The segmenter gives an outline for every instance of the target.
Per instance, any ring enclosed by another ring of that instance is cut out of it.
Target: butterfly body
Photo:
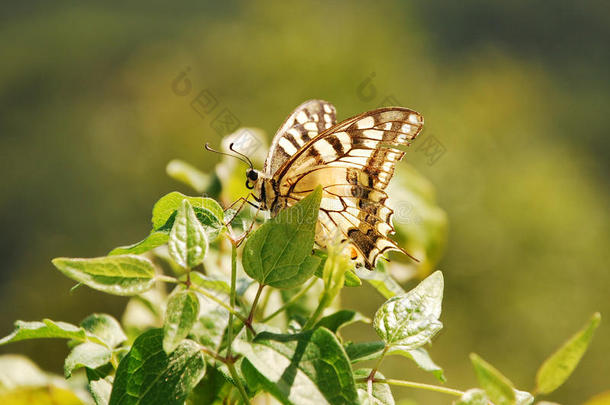
[[[335,108],[327,102],[320,100],[310,100],[300,105],[288,118],[274,138],[262,172],[250,168],[247,173],[248,185],[262,210],[270,210],[272,217],[285,207],[294,205],[318,186],[322,186],[323,192],[316,232],[316,243],[323,248],[333,242],[345,242],[359,262],[371,270],[381,255],[390,250],[406,252],[387,236],[394,232],[391,221],[392,210],[386,206],[387,195],[384,191],[394,172],[395,164],[404,156],[404,152],[392,146],[409,145],[421,130],[424,118],[414,111],[400,107],[388,107],[370,111],[348,119],[337,124]]]

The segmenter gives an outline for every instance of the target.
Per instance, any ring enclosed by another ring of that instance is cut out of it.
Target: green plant
[[[533,404],[535,395],[551,393],[568,378],[587,348],[601,317],[596,313],[586,327],[566,343],[541,366],[533,393],[516,390],[507,378],[475,354],[470,357],[481,387],[466,391],[386,377],[378,370],[386,355],[402,355],[444,383],[443,370],[433,362],[425,347],[442,327],[440,320],[443,291],[443,274],[437,270],[408,292],[403,290],[382,264],[372,273],[356,270],[338,245],[323,251],[312,251],[321,192],[319,188],[298,204],[279,213],[246,236],[247,223],[256,219],[240,214],[229,224],[225,223],[238,213],[224,211],[214,198],[189,197],[175,191],[161,198],[153,207],[151,234],[139,243],[114,249],[107,256],[95,258],[57,258],[52,261],[59,271],[79,283],[110,294],[132,296],[121,323],[107,314],[93,314],[77,325],[45,319],[40,322],[17,322],[14,332],[1,340],[0,344],[35,338],[67,338],[70,350],[64,365],[65,378],[84,371],[88,391],[96,404],[181,404],[248,403],[258,395],[271,395],[284,404],[394,404],[391,385],[436,391],[455,397],[455,404]],[[363,278],[388,299],[377,311],[372,322],[381,340],[372,342],[344,342],[339,329],[353,322],[371,322],[366,316],[351,310],[335,307],[341,288],[359,288]],[[17,357],[0,358],[1,370],[27,369],[32,372],[7,384],[7,375],[0,375],[0,399],[25,402],[34,398],[50,398],[60,403],[80,403],[89,399],[52,384],[55,390],[30,388],[37,373],[33,365]],[[226,180],[221,192],[218,188],[221,179],[207,176],[180,162],[171,162],[173,176],[217,196],[229,191]],[[402,233],[417,232],[412,239],[427,240],[426,233],[436,235],[434,221],[424,221]],[[423,197],[421,183],[414,181],[408,188],[415,200],[435,213],[432,200]],[[425,249],[428,267],[439,249]],[[373,361],[373,368],[361,367],[361,361]],[[166,294],[166,285],[174,286],[170,294]]]

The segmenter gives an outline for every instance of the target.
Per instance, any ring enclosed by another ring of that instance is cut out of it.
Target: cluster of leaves
[[[224,211],[213,198],[189,197],[173,191],[159,200],[153,208],[151,234],[141,242],[112,250],[107,256],[95,258],[54,258],[53,263],[62,273],[81,284],[109,294],[132,296],[121,323],[107,314],[93,314],[76,325],[46,319],[40,322],[17,322],[14,332],[0,340],[0,344],[38,338],[59,338],[68,339],[70,350],[63,367],[67,380],[84,374],[90,398],[60,387],[56,391],[44,390],[40,395],[68,395],[62,403],[80,403],[93,400],[97,405],[158,404],[214,404],[250,401],[259,395],[271,395],[283,404],[395,404],[390,385],[434,390],[459,397],[454,404],[533,404],[535,395],[551,393],[566,380],[581,358],[600,319],[598,315],[540,367],[534,394],[516,390],[508,379],[474,353],[471,359],[481,387],[464,392],[446,387],[386,378],[378,370],[385,355],[401,355],[445,383],[444,371],[433,362],[425,347],[443,326],[440,320],[443,291],[443,273],[435,272],[410,291],[403,290],[382,265],[372,274],[355,270],[340,246],[332,246],[326,251],[312,251],[321,192],[319,188],[299,203],[264,223],[243,239],[227,221],[236,214]],[[346,342],[341,338],[340,328],[355,321],[371,322],[367,317],[352,310],[334,307],[341,288],[361,285],[364,278],[387,299],[371,321],[380,340],[372,342]],[[34,395],[28,385],[0,372],[0,399],[26,400]],[[15,368],[15,358],[5,359],[4,369]],[[374,368],[361,367],[362,361],[374,360]],[[165,294],[166,285],[175,286],[169,295]],[[34,367],[20,362],[19,367]]]

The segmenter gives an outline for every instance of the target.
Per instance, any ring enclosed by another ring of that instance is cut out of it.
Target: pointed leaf
[[[74,347],[70,353],[66,358],[64,364],[64,374],[66,378],[70,378],[73,371],[79,368],[86,367],[94,369],[102,366],[108,363],[111,359],[112,352],[108,347],[93,343],[83,343]]]
[[[227,327],[229,319],[229,312],[223,307],[208,298],[202,297],[199,302],[201,308],[199,312],[199,316],[191,329],[190,335],[192,339],[209,348],[215,351],[219,349],[221,343]]]
[[[355,322],[362,322],[369,323],[372,321],[360,313],[355,311],[349,310],[341,310],[320,319],[314,328],[320,327],[324,327],[335,333],[341,328]]]
[[[374,383],[372,386],[372,395],[373,401],[370,400],[367,389],[367,382],[358,382],[356,385],[360,402],[361,405],[394,405],[395,403],[389,384],[384,383]],[[354,378],[367,378],[371,372],[371,369],[359,369],[354,371]],[[375,375],[375,379],[383,379],[385,378],[378,370]]]
[[[227,403],[223,401],[228,397],[230,391],[233,387],[218,369],[210,367],[207,371],[204,377],[194,389],[187,399],[186,405],[222,405]]]
[[[127,340],[127,338],[118,321],[110,315],[104,314],[92,314],[83,320],[80,325],[87,331],[101,339],[109,348],[113,348]]]
[[[147,259],[133,255],[119,255],[86,259],[82,258],[56,258],[51,261],[60,271],[70,278],[97,290],[116,295],[137,295],[150,289],[154,283],[155,271],[153,264]]]
[[[89,341],[101,344],[105,344],[101,339],[94,335],[87,332],[84,328],[63,322],[56,322],[45,318],[42,322],[33,322],[15,321],[15,330],[9,335],[0,340],[0,345],[25,340],[43,338],[60,338],[74,340],[78,342],[85,342]]]
[[[476,388],[475,389],[471,389],[467,391],[461,396],[459,400],[453,402],[453,405],[488,405],[489,401],[486,394],[484,390]]]
[[[348,358],[335,336],[325,328],[319,328],[313,331],[292,335],[283,335],[266,332],[259,333],[251,344],[240,340],[235,342],[235,350],[244,356],[242,370],[249,384],[259,384],[284,404],[312,405],[331,404],[351,404],[358,403],[356,387]]]
[[[564,383],[574,370],[586,351],[595,331],[601,320],[601,315],[596,312],[585,327],[572,337],[543,363],[537,373],[536,380],[537,386],[536,393],[547,394],[552,392]]]
[[[512,405],[516,404],[516,399],[515,390],[512,383],[496,369],[473,352],[470,357],[476,373],[479,383],[484,390],[491,401],[496,405]]]
[[[153,229],[156,230],[165,226],[182,204],[182,201],[186,199],[195,209],[199,208],[203,208],[209,211],[214,215],[217,222],[222,223],[224,217],[222,207],[214,200],[209,198],[195,197],[190,197],[178,192],[172,192],[162,197],[154,206],[152,216]],[[168,228],[172,228],[170,224]]]
[[[374,326],[379,336],[389,345],[398,345],[408,350],[415,349],[429,342],[432,337],[442,328],[442,323],[438,320],[441,310],[443,287],[443,279],[441,271],[437,271],[423,281],[411,291],[394,297],[385,302],[375,315]]]
[[[346,352],[351,362],[355,363],[363,361],[375,359],[379,358],[382,352],[385,347],[385,342],[381,341],[377,341],[373,342],[368,342],[350,343],[345,346]]]
[[[168,243],[168,247],[170,255],[177,264],[184,268],[190,269],[202,263],[208,246],[207,236],[201,224],[195,214],[192,207],[187,200],[183,200],[181,207],[179,209],[170,233],[170,237]]]
[[[387,355],[400,355],[408,358],[414,361],[417,366],[425,371],[432,373],[439,381],[444,382],[446,381],[443,371],[443,369],[433,362],[429,354],[423,347],[415,348],[417,349],[406,350],[399,346],[393,346],[388,350]]]
[[[516,405],[531,405],[533,404],[535,399],[533,395],[528,392],[524,391],[516,390],[517,389],[514,390],[515,394],[516,402],[515,400]]]
[[[415,349],[407,350],[399,346],[391,346],[385,355],[400,355],[414,361],[417,366],[425,371],[432,373],[439,381],[443,382],[447,381],[444,376],[443,369],[433,362],[428,352],[422,347]],[[375,342],[353,343],[345,347],[351,362],[355,363],[368,360],[378,359],[381,355],[385,347],[385,343],[381,341]]]
[[[299,286],[310,277],[319,264],[320,258],[311,255],[321,196],[321,187],[316,190],[292,207],[282,210],[276,217],[265,223],[248,237],[243,253],[243,268],[250,277],[262,284],[280,288],[293,288]]]
[[[191,283],[195,285],[203,288],[207,290],[211,290],[221,292],[226,294],[230,294],[230,285],[224,280],[204,275],[196,271],[191,271],[189,275]],[[186,275],[180,278],[182,281],[186,280]]]
[[[364,268],[357,268],[355,271],[356,276],[366,281],[378,291],[384,298],[389,299],[397,295],[405,294],[405,291],[391,275],[387,271],[383,261],[379,261],[375,271],[370,271]]]
[[[153,231],[143,240],[134,244],[130,245],[123,246],[117,247],[108,253],[108,256],[130,254],[139,254],[144,253],[164,244],[169,240],[169,236],[167,232],[159,231]]]
[[[143,334],[136,339],[130,351],[121,361],[117,370],[109,405],[133,405],[137,404],[158,405],[182,405],[188,395],[203,377],[206,364],[202,353],[198,345],[194,341],[185,340],[168,356],[163,349],[163,329],[153,329]]]
[[[33,361],[26,357],[21,355],[8,354],[0,355],[0,391],[7,390],[13,390],[20,387],[27,386],[42,386],[48,384],[48,375],[39,368]]]
[[[598,394],[591,398],[586,402],[582,405],[610,405],[610,390],[608,390]],[[545,405],[556,405],[558,404],[554,404],[548,403]],[[542,405],[542,403],[538,403],[537,405]]]
[[[171,353],[189,333],[199,314],[199,300],[193,291],[178,291],[169,297],[166,313],[164,327],[164,332],[163,347],[166,353]]]
[[[202,193],[209,188],[213,181],[213,176],[202,172],[190,164],[178,159],[174,159],[169,162],[166,167],[166,171],[169,176],[189,186],[197,192]]]
[[[108,405],[112,388],[112,383],[115,377],[110,373],[114,373],[114,367],[109,364],[96,369],[86,368],[86,376],[89,383],[88,388],[96,404],[97,405]]]

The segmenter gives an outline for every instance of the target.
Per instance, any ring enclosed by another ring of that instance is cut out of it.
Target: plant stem
[[[232,243],[231,258],[231,272],[230,295],[230,308],[234,311],[236,296],[236,270],[237,266],[236,259],[236,245]],[[230,362],[231,356],[232,345],[233,339],[233,312],[230,312],[229,316],[227,334],[227,353],[226,357]]]
[[[403,380],[389,379],[375,379],[371,382],[376,383],[385,383],[391,385],[420,389],[442,393],[450,395],[458,396],[462,396],[465,392],[458,390],[434,385],[426,384]],[[355,380],[358,382],[367,382],[368,378],[359,378]]]
[[[371,371],[367,379],[370,380],[374,380],[375,375],[379,368],[386,354],[390,347],[391,346],[386,345],[375,365],[373,369]]]
[[[263,324],[267,322],[273,318],[300,299],[304,294],[316,284],[318,278],[313,277],[311,281],[302,289],[279,308],[271,314],[266,317],[262,320]]]
[[[177,278],[161,274],[155,277],[157,281],[161,281],[169,283],[177,284],[181,282],[177,279]]]
[[[221,356],[217,353],[205,347],[200,347],[200,350],[209,356],[221,362],[226,364],[227,363],[227,359]]]
[[[310,317],[304,326],[303,331],[307,330],[313,327],[317,322],[322,313],[328,305],[329,298],[326,292],[324,292],[316,309]]]
[[[252,404],[251,403],[245,390],[245,389],[240,380],[234,365],[233,361],[228,361],[227,364],[228,368],[233,379],[234,380],[244,404],[248,405]]]
[[[255,311],[263,289],[264,289],[265,285],[263,284],[259,284],[258,290],[257,290],[255,298],[252,304],[252,306],[249,315],[247,319],[246,324],[251,326]]]
[[[233,312],[230,312],[227,333],[227,355],[226,353],[227,365],[231,375],[238,389],[244,403],[245,404],[249,405],[250,403],[248,396],[240,380],[234,365],[234,360],[232,357],[232,344],[234,339],[233,332]],[[232,243],[231,258],[231,273],[230,296],[230,306],[234,312],[236,297],[236,284],[237,262],[237,247],[235,243]],[[248,324],[242,320],[246,325]]]
[[[233,315],[245,323],[246,322],[246,318],[238,312],[234,310],[234,307],[228,305],[223,301],[212,294],[206,290],[196,285],[192,284],[191,283],[190,288],[202,294],[203,295],[229,311],[229,313]],[[164,275],[158,275],[156,280],[160,281],[177,284],[182,282],[173,277]]]
[[[272,289],[267,289],[262,297],[261,303],[259,309],[261,315],[264,315],[266,309],[273,291]]]
[[[192,284],[191,289],[196,291],[215,302],[224,308],[228,310],[230,314],[236,317],[245,323],[246,322],[246,318],[238,312],[232,307],[228,305],[220,299],[215,296],[204,289],[196,285]]]

